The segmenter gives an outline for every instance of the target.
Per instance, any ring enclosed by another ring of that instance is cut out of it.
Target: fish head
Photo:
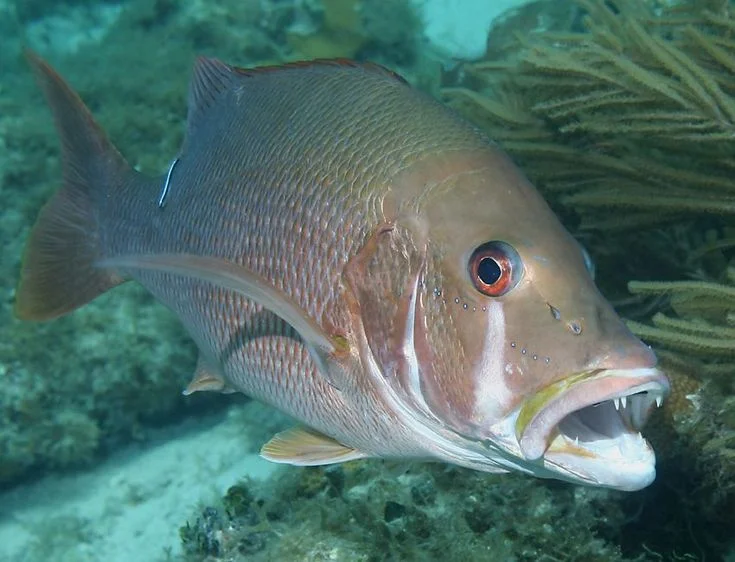
[[[487,154],[437,159],[414,170],[405,184],[416,186],[418,194],[413,200],[415,248],[426,247],[412,291],[408,286],[404,294],[414,296],[408,307],[411,329],[402,329],[401,353],[414,368],[398,382],[417,410],[452,434],[450,438],[504,468],[516,469],[542,476],[631,491],[647,486],[655,478],[655,454],[640,432],[650,412],[668,393],[668,380],[656,367],[657,359],[650,348],[633,335],[595,285],[590,257],[559,221],[540,195],[503,153],[493,150]]]

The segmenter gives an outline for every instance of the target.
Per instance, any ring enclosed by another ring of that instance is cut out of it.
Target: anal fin
[[[344,445],[334,439],[312,429],[304,427],[295,427],[277,434],[262,447],[260,456],[272,462],[288,464],[299,466],[316,466],[340,463],[367,457],[364,453]]]

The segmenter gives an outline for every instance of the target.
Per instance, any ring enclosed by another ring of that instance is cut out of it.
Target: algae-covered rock
[[[466,560],[582,560],[608,562],[639,559],[624,555],[616,538],[625,516],[618,503],[609,500],[608,492],[538,481],[515,475],[498,477],[442,465],[394,465],[378,461],[359,461],[331,468],[290,468],[266,482],[244,482],[231,488],[219,504],[203,507],[181,530],[186,562],[295,560],[404,561],[443,560],[447,562]]]
[[[131,285],[54,324],[42,325],[24,324],[9,317],[9,306],[3,309],[3,336],[0,342],[0,362],[3,366],[3,384],[0,391],[0,452],[0,484],[6,484],[42,469],[61,469],[88,464],[118,443],[141,437],[146,424],[158,422],[187,409],[180,390],[193,369],[195,355],[191,345],[174,319]]]

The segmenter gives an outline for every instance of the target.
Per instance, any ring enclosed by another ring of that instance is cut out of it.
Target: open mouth
[[[653,409],[661,405],[669,390],[669,383],[665,376],[655,368],[623,370],[606,370],[576,375],[544,389],[522,406],[516,424],[516,434],[522,454],[528,460],[562,455],[631,462],[653,462],[652,450],[640,432]]]

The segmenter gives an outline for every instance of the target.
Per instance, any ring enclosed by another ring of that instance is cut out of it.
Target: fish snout
[[[584,370],[633,369],[650,369],[655,368],[658,362],[657,356],[651,347],[643,342],[629,331],[620,320],[621,327],[614,335],[607,335],[598,346]]]
[[[653,350],[647,345],[639,341],[632,345],[627,344],[618,346],[613,346],[599,354],[593,359],[585,370],[592,371],[617,369],[615,370],[651,369],[657,366],[658,360]]]
[[[532,391],[511,416],[518,454],[528,466],[540,466],[560,477],[623,490],[639,489],[649,484],[655,475],[655,456],[650,445],[641,434],[650,414],[661,405],[669,392],[669,380],[657,367],[658,360],[653,350],[633,334],[611,308],[603,304],[574,315],[566,323],[576,325],[576,330],[569,329],[577,345],[560,346],[551,364],[562,366],[565,370],[551,369],[545,375],[536,370],[544,384]],[[510,427],[500,424],[505,431]]]

